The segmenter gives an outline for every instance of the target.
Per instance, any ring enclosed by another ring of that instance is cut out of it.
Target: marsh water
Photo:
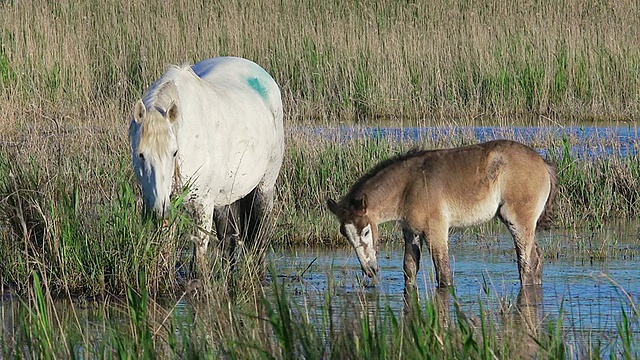
[[[585,230],[566,233],[555,231],[538,233],[539,240],[546,251],[542,292],[532,305],[539,316],[540,325],[545,321],[561,321],[564,329],[575,342],[606,339],[617,333],[617,326],[622,320],[624,310],[628,317],[637,312],[636,305],[640,303],[640,227],[636,224],[628,224],[597,231]],[[381,247],[379,261],[381,271],[379,281],[375,286],[363,276],[355,252],[348,248],[340,250],[302,249],[280,250],[271,254],[279,279],[289,288],[289,292],[308,312],[325,307],[325,293],[332,291],[331,307],[341,308],[345,305],[362,302],[363,298],[371,299],[400,313],[404,309],[403,248],[399,239]],[[480,302],[487,313],[517,312],[516,302],[520,289],[513,240],[505,230],[495,232],[486,232],[482,235],[469,231],[451,234],[450,248],[451,266],[454,277],[454,294],[449,303],[452,311],[454,302],[467,314],[480,316]],[[420,298],[435,300],[436,289],[433,268],[428,251],[423,248],[418,283]]]
[[[298,133],[302,132],[314,136],[331,139],[339,142],[362,138],[368,138],[372,139],[383,138],[395,141],[409,141],[419,143],[423,140],[428,139],[436,143],[441,140],[464,139],[471,139],[475,142],[481,142],[505,138],[531,144],[551,138],[563,138],[572,139],[570,143],[572,154],[580,156],[597,156],[614,155],[623,156],[631,154],[637,154],[640,137],[636,126],[616,124],[608,127],[598,126],[546,126],[542,127],[526,126],[502,126],[464,127],[455,126],[451,127],[369,127],[309,128],[295,128],[290,131]],[[538,149],[543,153],[549,149]]]
[[[541,320],[560,321],[564,329],[576,342],[610,338],[618,332],[618,326],[625,315],[638,315],[636,304],[640,303],[640,224],[634,223],[595,230],[587,227],[570,231],[540,232],[537,238],[546,250],[542,288],[533,305]],[[593,158],[611,156],[637,156],[640,142],[637,126],[617,124],[613,126],[478,127],[370,127],[358,128],[346,127],[327,129],[296,129],[311,135],[340,142],[365,138],[372,139],[381,138],[418,143],[426,139],[437,144],[440,138],[449,141],[456,138],[476,142],[507,138],[531,144],[543,143],[550,138],[565,139],[568,149],[537,148],[541,155],[551,151],[567,151],[578,158]],[[328,284],[336,284],[338,289],[331,301],[358,302],[362,296],[382,299],[390,308],[398,310],[404,308],[403,289],[403,246],[397,238],[381,248],[378,261],[381,271],[379,282],[373,287],[370,280],[364,279],[354,252],[348,248],[340,250],[311,250],[300,249],[276,252],[273,257],[281,279],[295,279],[285,283],[299,296],[298,300],[310,309],[324,302],[326,291],[332,291]],[[450,234],[450,256],[455,285],[451,308],[454,302],[465,312],[479,315],[481,302],[484,309],[495,312],[516,311],[520,289],[513,240],[504,227],[496,231],[483,232],[465,231]],[[422,298],[436,297],[435,277],[429,253],[423,250],[418,281],[418,291]]]
[[[539,232],[538,238],[545,252],[543,284],[540,296],[532,305],[537,314],[540,329],[559,320],[568,337],[569,346],[597,340],[606,344],[618,334],[617,326],[623,320],[623,311],[630,317],[638,314],[636,307],[640,300],[640,223],[633,222],[597,230],[587,229],[564,232],[556,230]],[[374,287],[370,279],[364,278],[354,251],[347,247],[336,249],[306,248],[276,249],[268,256],[276,275],[268,279],[267,288],[275,282],[285,287],[288,299],[313,319],[321,321],[323,311],[329,306],[341,317],[346,309],[368,308],[372,304],[378,309],[390,309],[399,317],[405,309],[403,294],[403,249],[399,235],[393,235],[380,247],[379,258],[380,272],[379,281]],[[447,316],[455,322],[454,301],[468,317],[480,317],[480,303],[487,314],[518,313],[516,303],[520,288],[512,237],[503,229],[493,225],[490,229],[473,229],[450,233],[450,256],[455,285],[448,304],[451,310]],[[420,301],[435,300],[436,292],[433,269],[428,251],[423,249],[418,280]],[[62,318],[66,309],[75,319],[98,332],[102,331],[99,320],[103,315],[91,312],[91,306],[73,306],[67,301],[56,306]],[[14,321],[14,317],[22,303],[5,295],[0,313],[5,331],[11,332],[23,325]],[[193,305],[184,299],[171,305],[177,313],[190,313]],[[329,305],[326,297],[331,293]]]

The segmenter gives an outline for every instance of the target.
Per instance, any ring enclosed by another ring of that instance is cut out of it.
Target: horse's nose
[[[170,210],[170,209],[167,203],[166,205],[163,205],[162,209],[159,215],[160,215],[161,219],[165,220],[169,218]]]

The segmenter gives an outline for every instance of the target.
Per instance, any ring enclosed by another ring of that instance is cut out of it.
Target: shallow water
[[[611,155],[637,155],[640,138],[639,129],[635,126],[612,126],[608,127],[594,126],[556,126],[534,127],[515,126],[449,127],[329,127],[322,128],[300,127],[289,129],[293,133],[303,133],[342,142],[360,138],[387,139],[393,141],[408,141],[420,143],[426,139],[435,142],[465,138],[481,142],[499,139],[510,139],[526,143],[533,143],[551,138],[566,138],[570,139],[572,154],[579,156],[586,155],[590,156]],[[542,148],[541,153],[548,151]]]
[[[577,339],[586,333],[590,337],[606,338],[617,333],[617,325],[622,319],[621,308],[631,316],[640,302],[640,267],[639,263],[640,241],[637,225],[622,230],[566,234],[559,232],[540,233],[539,238],[543,248],[548,253],[545,259],[541,302],[536,307],[542,318],[554,322],[562,312],[564,329]],[[272,258],[280,278],[290,289],[295,299],[311,311],[323,307],[325,292],[330,290],[329,282],[335,284],[338,290],[333,297],[331,306],[339,307],[348,303],[358,303],[358,296],[373,297],[401,313],[404,307],[403,292],[404,283],[402,269],[403,249],[400,243],[381,246],[379,260],[381,272],[379,283],[372,288],[370,280],[364,279],[354,252],[347,248],[339,250],[306,250],[276,251]],[[455,298],[464,312],[479,315],[481,302],[486,310],[495,312],[506,308],[513,312],[520,287],[513,243],[510,235],[505,232],[490,235],[492,242],[481,241],[466,232],[464,236],[452,234],[450,245],[451,268],[454,276]],[[418,287],[422,298],[433,297],[436,289],[434,272],[428,252],[423,251],[418,279]],[[603,248],[604,258],[593,258],[588,254],[595,248]]]

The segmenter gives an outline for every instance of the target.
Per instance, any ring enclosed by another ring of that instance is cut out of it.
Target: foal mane
[[[364,175],[357,180],[352,186],[347,194],[342,200],[348,204],[350,204],[355,200],[361,197],[361,191],[367,182],[375,177],[386,169],[395,164],[403,162],[411,158],[421,156],[430,151],[417,148],[413,148],[405,153],[400,154],[380,162]]]

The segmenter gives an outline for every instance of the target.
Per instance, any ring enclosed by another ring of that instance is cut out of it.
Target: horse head
[[[178,154],[178,147],[175,130],[175,126],[178,119],[179,113],[177,105],[173,100],[166,109],[158,106],[151,106],[147,109],[143,101],[138,100],[134,108],[134,116],[130,126],[130,135],[132,150],[132,157],[134,170],[141,187],[146,213],[154,213],[165,220],[169,216],[170,200],[176,158]]]
[[[368,214],[366,196],[362,195],[361,197],[345,200],[338,203],[331,199],[327,199],[327,205],[329,209],[340,221],[340,233],[347,238],[355,250],[363,271],[368,277],[373,277],[378,273],[377,254],[378,227],[376,222],[371,220]]]

